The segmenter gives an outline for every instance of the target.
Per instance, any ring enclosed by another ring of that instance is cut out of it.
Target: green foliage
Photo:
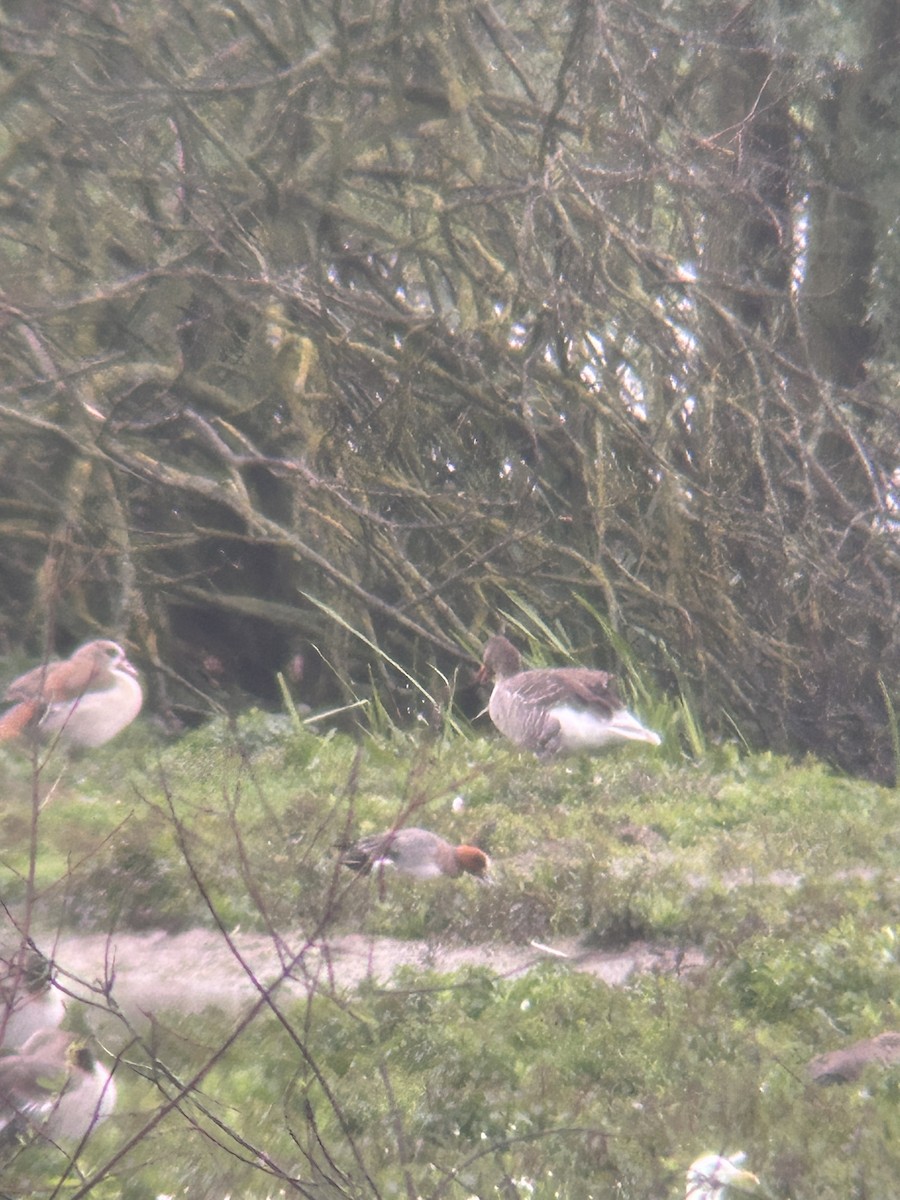
[[[771,755],[725,760],[720,753],[677,767],[662,756],[625,748],[590,763],[545,765],[483,739],[347,738],[252,713],[151,751],[127,739],[59,778],[39,817],[39,891],[33,919],[64,927],[59,960],[66,967],[65,928],[181,928],[206,922],[213,942],[237,927],[297,959],[266,1001],[251,986],[239,1017],[231,1003],[199,1012],[158,1005],[152,1014],[71,1006],[70,1025],[100,1029],[104,1048],[122,1053],[118,1114],[93,1137],[78,1163],[89,1181],[95,1197],[185,1194],[194,1200],[237,1194],[257,1200],[302,1188],[316,1196],[417,1194],[438,1200],[461,1184],[469,1195],[591,1196],[675,1197],[687,1164],[705,1148],[744,1149],[772,1195],[808,1200],[843,1200],[857,1188],[875,1200],[891,1200],[898,1167],[897,1071],[873,1072],[863,1088],[821,1089],[805,1082],[805,1062],[820,1050],[896,1025],[898,793],[841,778],[815,762],[795,766]],[[337,867],[338,845],[401,820],[483,845],[494,857],[493,887],[466,879],[419,883],[388,874],[360,879]],[[419,939],[418,962],[352,988],[340,983],[341,950],[333,951],[334,983],[320,946],[341,937]],[[29,783],[16,758],[5,757],[4,829],[15,832],[0,878],[6,903],[21,901]],[[59,1152],[32,1144],[0,1167],[7,1194],[37,1194],[63,1170]],[[442,948],[480,949],[483,961],[444,975],[429,967]],[[634,969],[615,987],[603,981],[603,970],[634,955],[643,946],[658,970]],[[199,1072],[199,1084],[146,1136],[144,1124]],[[529,944],[530,969],[495,969],[511,948]],[[138,1141],[120,1161],[113,1156],[132,1135]],[[256,982],[274,986],[279,968]]]
[[[892,928],[873,926],[879,915],[868,912],[871,896],[866,888],[856,896],[858,911],[844,911],[833,928],[821,928],[821,922],[803,921],[796,911],[785,924],[781,951],[771,929],[765,937],[754,938],[741,947],[740,960],[735,963],[728,977],[740,1004],[758,1020],[783,1020],[796,1011],[813,1016],[817,1025],[826,1024],[849,1033],[861,1023],[876,1022],[889,1010],[895,998],[897,969],[896,934]]]

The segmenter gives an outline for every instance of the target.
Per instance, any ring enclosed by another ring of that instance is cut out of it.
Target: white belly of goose
[[[655,745],[661,744],[659,736],[646,728],[627,710],[621,709],[608,718],[600,717],[588,710],[566,705],[559,705],[549,709],[549,715],[558,722],[560,729],[559,740],[564,750],[571,753],[586,752],[623,740],[643,741]]]

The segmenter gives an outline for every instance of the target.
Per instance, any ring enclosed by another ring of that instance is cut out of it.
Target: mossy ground
[[[799,764],[724,747],[689,761],[671,736],[661,752],[628,747],[597,760],[544,765],[491,739],[315,736],[271,715],[251,714],[234,727],[215,725],[161,748],[136,729],[92,757],[42,771],[34,895],[34,922],[41,929],[253,928],[287,940],[356,931],[441,942],[549,942],[564,937],[616,948],[636,938],[704,952],[706,967],[692,973],[635,975],[624,988],[612,988],[558,960],[514,978],[498,978],[482,967],[446,977],[403,969],[388,988],[318,989],[308,1001],[276,999],[236,1033],[234,1016],[156,1011],[152,1044],[130,1044],[122,1027],[119,1112],[90,1142],[59,1194],[107,1197],[352,1196],[635,1198],[658,1200],[683,1194],[683,1168],[703,1150],[745,1150],[768,1195],[796,1200],[894,1200],[900,1175],[900,1070],[874,1071],[857,1084],[823,1089],[807,1082],[804,1065],[813,1054],[899,1024],[899,793],[838,776],[813,761]],[[481,846],[493,856],[495,883],[356,878],[337,866],[338,845],[402,820]],[[28,761],[9,753],[1,761],[2,901],[20,914],[27,896],[33,777]],[[64,1160],[53,1151],[30,1145],[9,1156],[0,1173],[0,1192],[11,1195],[53,1194]],[[148,1118],[213,1058],[196,1091],[142,1137]],[[70,1024],[90,1023],[90,1014],[72,1012]]]

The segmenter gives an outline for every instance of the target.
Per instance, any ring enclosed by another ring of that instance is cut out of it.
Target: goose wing
[[[553,669],[526,671],[506,681],[510,693],[514,693],[523,705],[548,709],[567,704],[592,709],[603,715],[611,715],[623,707],[613,676],[607,672],[585,668],[551,668]]]

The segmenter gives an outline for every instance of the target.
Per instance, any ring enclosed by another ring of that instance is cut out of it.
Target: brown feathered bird
[[[14,704],[0,719],[0,741],[34,732],[45,740],[57,736],[74,746],[97,747],[107,742],[134,720],[142,706],[143,695],[136,671],[117,642],[98,640],[83,645],[66,660],[43,663],[12,682],[6,690],[5,699]]]
[[[418,879],[428,879],[443,876],[456,877],[466,872],[486,883],[491,861],[486,854],[478,848],[466,845],[454,846],[439,836],[425,829],[409,827],[367,837],[345,852],[341,858],[342,864],[362,874],[367,874],[377,867],[388,867]]]
[[[477,682],[495,681],[487,710],[496,728],[517,746],[531,750],[543,759],[580,753],[594,753],[618,741],[639,741],[660,745],[660,736],[643,726],[625,707],[617,691],[614,678],[606,672],[587,668],[543,668],[522,670],[519,652],[504,636],[494,636],[486,643],[481,670],[476,677]]]

